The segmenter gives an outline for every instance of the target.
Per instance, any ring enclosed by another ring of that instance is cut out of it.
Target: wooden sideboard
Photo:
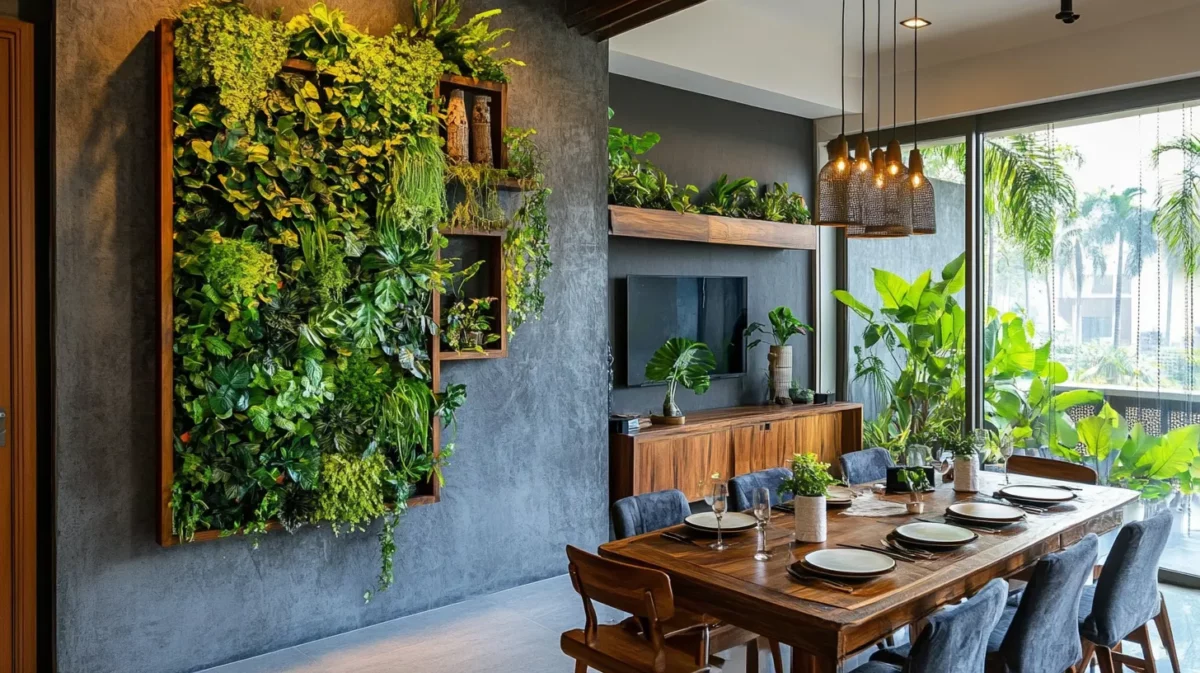
[[[816,453],[823,462],[831,463],[833,473],[840,476],[839,458],[843,453],[862,449],[862,406],[856,403],[836,402],[823,405],[751,406],[687,413],[687,424],[679,426],[654,425],[632,434],[616,433],[610,435],[610,500],[671,488],[682,490],[691,501],[702,499],[712,474],[718,473],[724,478],[786,465],[795,453]]]

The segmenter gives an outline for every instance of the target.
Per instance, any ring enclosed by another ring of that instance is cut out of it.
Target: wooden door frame
[[[34,110],[34,77],[33,24],[0,17],[0,46],[10,51],[10,86],[11,150],[8,188],[11,195],[11,216],[9,277],[11,290],[12,397],[8,417],[6,447],[0,450],[12,466],[12,527],[13,635],[12,670],[21,673],[37,671],[37,463],[36,298]]]

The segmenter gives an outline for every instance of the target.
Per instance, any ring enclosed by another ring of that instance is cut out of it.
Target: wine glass
[[[1005,482],[1006,486],[1010,483],[1008,469],[1008,464],[1009,458],[1014,454],[1014,443],[1011,436],[1006,436],[1000,438],[999,445],[999,450],[1003,460]]]
[[[758,535],[758,547],[754,557],[758,561],[765,561],[770,559],[770,555],[767,551],[766,544],[766,527],[771,515],[771,501],[769,488],[761,487],[753,489],[753,513],[757,521]]]
[[[712,502],[711,506],[717,521],[717,541],[709,546],[716,551],[728,550],[728,545],[724,544],[722,534],[722,519],[724,514],[727,510],[728,496],[728,491],[727,484],[723,482],[719,482],[714,485],[712,495]]]

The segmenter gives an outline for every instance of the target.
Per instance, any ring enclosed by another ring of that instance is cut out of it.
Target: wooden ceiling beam
[[[584,35],[602,41],[682,10],[699,4],[704,0],[603,0],[596,2],[590,2],[568,15],[568,25]]]

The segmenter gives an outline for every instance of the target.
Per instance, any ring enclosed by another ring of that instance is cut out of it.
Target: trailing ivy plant
[[[530,319],[540,319],[545,305],[543,285],[552,267],[547,210],[547,203],[552,191],[545,186],[546,159],[544,153],[532,138],[537,132],[532,129],[511,128],[506,131],[505,141],[508,147],[509,167],[510,174],[521,182],[525,189],[522,193],[521,202],[506,232],[502,246],[505,266],[509,335],[514,335],[517,328]]]
[[[432,97],[438,78],[446,71],[500,78],[511,59],[496,59],[490,43],[501,33],[486,26],[494,11],[455,27],[458,3],[415,3],[438,17],[436,31],[399,27],[383,37],[368,36],[321,3],[286,23],[256,16],[237,0],[205,0],[183,11],[177,24],[174,121],[174,420],[175,478],[171,495],[173,532],[186,542],[200,531],[263,533],[273,521],[292,531],[308,523],[328,523],[337,531],[360,530],[382,517],[380,590],[391,585],[395,527],[415,486],[437,478],[455,448],[451,440],[437,456],[430,435],[434,422],[453,427],[455,414],[465,400],[465,387],[453,384],[441,395],[431,387],[432,297],[458,281],[454,261],[438,258],[447,242],[438,229],[448,216],[445,192],[446,167]],[[288,57],[312,61],[316,75],[282,69]]]

